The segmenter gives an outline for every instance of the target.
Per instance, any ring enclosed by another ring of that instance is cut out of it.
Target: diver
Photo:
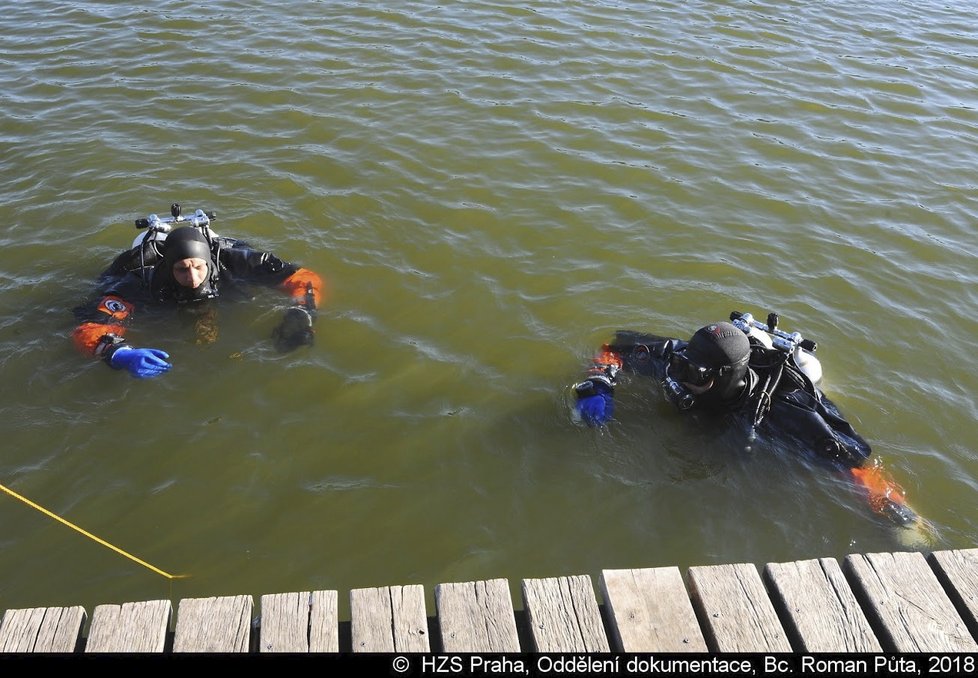
[[[134,240],[132,248],[120,254],[100,276],[97,301],[75,310],[80,322],[72,333],[73,343],[83,354],[100,358],[113,368],[124,369],[137,378],[157,377],[171,369],[168,353],[157,348],[138,348],[130,345],[126,337],[128,325],[139,308],[149,304],[170,305],[203,310],[209,300],[241,290],[244,284],[255,284],[278,288],[292,301],[272,335],[276,348],[284,353],[314,342],[314,317],[323,300],[323,281],[315,272],[284,261],[268,252],[258,250],[240,240],[218,236],[208,227],[215,214],[197,210],[192,217],[182,217],[180,204],[171,205],[171,217],[162,218],[152,215],[147,219],[136,219],[136,227],[148,229]],[[199,313],[198,332],[212,341],[216,334],[207,312]]]
[[[698,329],[688,341],[621,329],[594,359],[585,380],[573,385],[576,415],[589,426],[602,426],[611,420],[614,412],[614,393],[621,371],[647,376],[662,385],[666,396],[680,411],[732,418],[752,444],[759,433],[798,444],[824,462],[846,474],[853,483],[864,491],[873,510],[900,527],[929,529],[907,504],[904,492],[871,457],[872,449],[816,384],[821,380],[821,366],[815,355],[816,343],[778,329],[778,315],[770,314],[766,325],[755,320],[750,313],[732,312],[729,321],[713,323]]]

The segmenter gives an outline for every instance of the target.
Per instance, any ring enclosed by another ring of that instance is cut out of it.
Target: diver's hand
[[[312,345],[314,341],[313,321],[311,311],[299,306],[288,308],[280,324],[273,330],[273,338],[276,348],[281,352],[289,352],[303,345]]]
[[[121,346],[112,353],[109,361],[111,366],[117,369],[127,369],[132,376],[139,378],[149,378],[158,376],[169,370],[173,366],[166,360],[170,357],[166,352],[156,349],[133,348],[126,346]]]
[[[611,394],[600,394],[581,398],[576,405],[576,409],[586,423],[590,426],[599,426],[605,424],[611,419],[614,409],[614,402]]]
[[[573,386],[578,398],[575,408],[578,413],[586,424],[591,427],[604,425],[612,418],[614,410],[613,388],[605,379],[597,378],[592,378]]]

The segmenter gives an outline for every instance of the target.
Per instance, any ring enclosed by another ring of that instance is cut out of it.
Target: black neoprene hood
[[[164,257],[167,268],[171,269],[176,262],[186,259],[193,258],[202,259],[210,263],[211,256],[209,243],[205,237],[198,229],[191,226],[184,226],[176,229],[169,233],[165,240],[165,252]]]
[[[749,341],[745,333],[729,322],[720,322],[700,328],[690,340],[686,350],[686,356],[692,363],[705,367],[720,368],[726,366],[738,366],[747,362],[751,351]]]
[[[720,322],[700,328],[690,340],[686,349],[686,357],[692,363],[703,367],[714,368],[717,372],[713,387],[698,397],[702,402],[728,402],[736,399],[743,391],[751,354],[750,342],[744,332],[729,322]]]

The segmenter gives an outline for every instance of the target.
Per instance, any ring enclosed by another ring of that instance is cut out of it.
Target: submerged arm
[[[622,366],[621,357],[606,344],[600,353],[594,357],[588,370],[586,379],[574,385],[573,389],[577,398],[575,408],[585,423],[590,426],[599,426],[609,422],[615,410],[613,396],[618,374]]]
[[[663,377],[666,360],[671,352],[681,347],[685,342],[650,334],[619,329],[611,343],[603,345],[600,352],[593,358],[586,379],[573,387],[577,397],[576,410],[588,426],[598,426],[606,423],[611,419],[614,409],[614,389],[618,382],[617,377],[620,371],[624,370],[659,380]]]
[[[129,345],[125,337],[127,326],[134,308],[132,304],[116,294],[107,294],[98,303],[90,318],[77,325],[72,334],[73,342],[77,349],[85,355],[102,358],[107,364],[116,369],[127,369],[133,377],[144,378],[157,376],[171,369],[168,354],[158,349],[135,348]]]
[[[240,241],[236,241],[221,252],[221,263],[235,276],[261,284],[275,287],[287,294],[292,303],[273,332],[273,338],[278,349],[284,353],[303,345],[312,345],[314,337],[313,322],[315,313],[325,301],[325,288],[322,278],[314,271],[284,261],[269,252],[259,251]]]

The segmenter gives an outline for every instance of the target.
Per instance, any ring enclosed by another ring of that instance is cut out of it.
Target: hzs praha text
[[[810,655],[788,654],[766,655],[708,655],[692,657],[645,655],[572,654],[510,655],[425,655],[409,659],[403,656],[395,658],[392,668],[400,674],[416,671],[428,675],[553,675],[576,674],[676,675],[689,674],[716,675],[822,675],[836,673],[872,676],[966,675],[975,674],[978,667],[978,656],[969,654],[938,654]]]

